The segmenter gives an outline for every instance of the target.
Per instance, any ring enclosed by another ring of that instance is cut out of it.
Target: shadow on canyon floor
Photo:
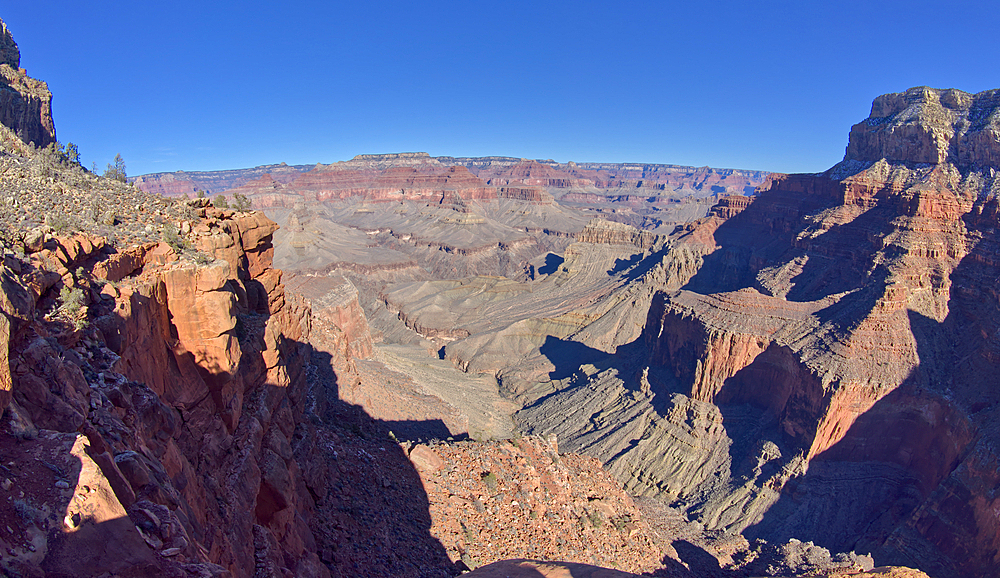
[[[874,555],[876,564],[896,564],[919,568],[935,578],[950,578],[965,575],[996,575],[988,546],[974,556],[967,542],[956,541],[956,534],[970,540],[980,532],[971,504],[975,499],[963,483],[955,480],[955,472],[980,443],[975,432],[997,417],[1000,400],[1000,376],[996,370],[997,332],[1000,327],[991,262],[993,247],[980,244],[952,270],[947,315],[941,322],[911,310],[906,312],[920,362],[905,381],[856,418],[840,440],[814,458],[806,475],[790,481],[759,523],[747,529],[746,536],[782,540],[793,537],[814,542],[835,551],[853,550]],[[986,478],[973,483],[991,483]]]
[[[441,420],[385,422],[371,418],[362,407],[342,401],[338,396],[338,374],[333,368],[330,353],[310,348],[310,366],[315,369],[311,386],[313,420],[311,427],[297,426],[293,446],[315,504],[311,527],[316,537],[318,554],[335,576],[391,576],[424,577],[457,575],[460,570],[449,558],[443,545],[430,533],[431,521],[428,498],[418,474],[399,441],[409,440],[446,439],[450,435]]]

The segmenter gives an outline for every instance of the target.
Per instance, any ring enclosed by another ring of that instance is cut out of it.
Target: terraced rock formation
[[[996,430],[995,299],[989,295],[995,276],[996,179],[992,156],[999,146],[993,126],[998,114],[995,91],[977,94],[919,88],[875,99],[871,117],[853,128],[845,160],[824,174],[773,176],[752,203],[723,203],[711,216],[682,232],[673,245],[698,256],[697,272],[677,289],[664,288],[656,294],[642,335],[628,357],[600,358],[556,383],[555,392],[520,411],[519,420],[530,431],[559,434],[566,447],[601,457],[632,492],[658,495],[676,503],[707,528],[771,539],[805,538],[837,551],[871,551],[878,562],[915,564],[935,576],[994,575],[999,566],[994,495]]]
[[[134,180],[143,190],[170,195],[191,194],[197,187],[215,193],[242,194],[252,198],[257,208],[285,207],[360,196],[371,201],[423,201],[446,205],[468,213],[468,199],[488,200],[497,199],[540,205],[557,204],[639,226],[671,226],[704,216],[715,200],[726,195],[749,194],[767,178],[767,172],[675,166],[603,163],[560,163],[550,160],[532,160],[503,157],[456,158],[452,157],[432,157],[426,153],[398,153],[377,155],[359,155],[349,161],[311,167],[277,165],[211,173],[160,173],[140,176]],[[311,169],[300,177],[295,171]]]
[[[519,275],[510,261],[442,240],[435,263],[397,242],[392,267],[364,269],[369,280],[356,281],[362,295],[378,293],[378,302],[364,304],[379,339],[447,360],[464,373],[495,376],[502,395],[521,406],[514,421],[525,432],[557,434],[565,447],[600,458],[632,494],[665,500],[714,539],[702,543],[718,560],[727,560],[728,535],[773,541],[808,540],[836,552],[872,552],[876,562],[917,565],[935,576],[990,575],[998,565],[995,504],[995,379],[997,311],[994,295],[998,182],[990,151],[996,147],[996,96],[920,88],[876,99],[871,117],[853,128],[844,161],[821,175],[772,175],[756,196],[724,195],[704,218],[668,229],[597,220],[575,221],[571,239],[544,252],[541,240]],[[376,223],[387,223],[393,240],[459,239],[448,227],[481,227],[469,239],[512,233],[478,223],[431,225],[430,215],[498,215],[480,207],[509,201],[530,212],[549,205],[537,198],[424,209],[420,219],[403,204],[391,215],[376,203],[356,203],[352,219],[371,219],[366,239],[355,234],[353,262],[374,258],[365,250],[386,244]],[[552,187],[558,176],[549,164],[499,160],[468,162],[500,189],[510,186],[501,169],[523,189]],[[455,424],[455,416],[478,411],[460,403],[441,413],[443,423]],[[471,255],[486,255],[471,268],[459,264]],[[331,229],[315,225],[311,233],[318,237]]]

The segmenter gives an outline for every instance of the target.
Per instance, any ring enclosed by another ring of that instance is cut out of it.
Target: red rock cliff
[[[817,175],[772,175],[753,203],[738,207],[727,199],[682,242],[709,246],[698,274],[681,291],[663,295],[650,314],[646,334],[654,365],[667,367],[689,397],[719,405],[723,415],[749,405],[761,412],[760,425],[781,450],[783,468],[791,467],[790,456],[802,456],[809,465],[796,475],[773,477],[746,501],[742,490],[707,500],[707,519],[724,520],[740,507],[750,535],[781,539],[793,536],[840,549],[871,550],[878,561],[914,565],[940,576],[995,575],[1000,564],[996,509],[994,464],[999,462],[993,423],[1000,408],[997,383],[1000,315],[994,288],[997,268],[996,172],[995,91],[977,94],[919,88],[875,99],[871,117],[853,128],[844,163]],[[831,502],[847,514],[830,523],[824,513]],[[726,427],[737,440],[743,426],[732,420]]]
[[[308,522],[312,502],[289,444],[306,404],[305,364],[308,360],[309,310],[302,300],[284,292],[279,273],[270,267],[272,223],[258,213],[234,213],[201,206],[201,216],[182,225],[194,227],[189,239],[215,258],[198,264],[163,243],[115,253],[102,240],[84,237],[52,239],[26,262],[8,258],[2,266],[4,323],[9,327],[8,361],[0,370],[4,406],[12,429],[21,440],[3,437],[0,448],[18,447],[20,452],[50,451],[57,487],[79,488],[100,482],[113,491],[67,510],[25,526],[22,536],[47,544],[42,553],[19,567],[79,576],[141,568],[148,573],[186,572],[203,576],[256,576],[262,567],[297,576],[329,575],[319,558]],[[89,548],[87,535],[73,530],[89,527],[88,508],[96,505],[111,513],[90,534],[121,539],[113,559]],[[16,473],[14,478],[33,505],[54,503]],[[78,454],[43,449],[67,436],[80,438]],[[43,317],[41,312],[51,309],[51,286],[64,285],[63,307]],[[115,522],[115,511],[131,520],[126,524]],[[65,308],[70,298],[79,308]]]

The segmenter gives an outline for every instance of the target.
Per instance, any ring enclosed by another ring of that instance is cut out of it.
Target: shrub
[[[229,206],[225,196],[221,194],[218,194],[213,202],[214,206],[218,208],[224,209],[229,208]]]
[[[599,511],[594,510],[588,513],[588,517],[592,525],[596,528],[600,528],[603,524],[604,520],[603,517]]]
[[[46,216],[45,221],[52,231],[58,234],[71,233],[74,228],[72,223],[69,217],[65,215],[57,213],[51,213]]]
[[[39,521],[44,515],[41,510],[30,503],[22,499],[16,499],[12,501],[14,509],[18,516],[25,522],[30,524]]]
[[[176,226],[172,223],[167,222],[163,225],[161,233],[163,241],[165,242],[179,254],[188,248],[188,244],[181,236]]]
[[[232,208],[238,211],[249,211],[251,208],[252,202],[244,195],[240,193],[233,193],[233,199]]]
[[[64,285],[60,292],[60,300],[62,304],[60,308],[68,315],[74,317],[78,315],[84,303],[84,291],[80,288],[73,288],[68,285]]]
[[[495,492],[497,488],[497,478],[495,474],[491,472],[486,472],[480,475],[487,488],[492,492]]]
[[[80,155],[78,146],[71,142],[66,145],[64,156],[65,160],[70,163],[76,164],[80,164]]]

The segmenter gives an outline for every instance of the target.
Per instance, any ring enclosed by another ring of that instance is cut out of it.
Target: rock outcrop
[[[877,563],[900,563],[922,568],[934,576],[995,575],[999,562],[994,495],[996,454],[997,376],[995,334],[1000,316],[992,288],[996,276],[997,152],[994,91],[977,94],[919,88],[875,99],[871,118],[853,127],[844,162],[818,175],[772,175],[752,201],[729,196],[697,225],[678,228],[658,258],[669,262],[682,246],[698,259],[697,271],[681,289],[664,289],[653,299],[642,338],[617,359],[598,357],[558,383],[557,392],[520,412],[520,420],[531,432],[557,432],[567,448],[600,456],[632,492],[657,494],[683,506],[704,527],[774,540],[808,539],[835,551],[871,551]]]
[[[0,64],[5,64],[14,69],[20,68],[20,51],[5,23],[0,20]]]
[[[875,99],[868,119],[852,127],[845,160],[875,162],[884,159],[890,162],[936,164],[948,162],[956,166],[983,169],[1000,166],[1000,110],[1000,89],[971,94],[955,89],[942,90],[925,87],[915,87],[901,93],[886,94]]]
[[[577,241],[583,243],[589,243],[631,246],[641,251],[647,251],[655,245],[658,239],[657,235],[647,231],[641,231],[630,225],[608,221],[601,219],[593,219],[577,236]]]
[[[24,143],[32,143],[40,149],[56,141],[56,136],[51,107],[52,95],[46,83],[29,77],[24,69],[19,68],[20,56],[18,48],[5,24],[0,20],[0,124],[10,128]]]
[[[54,546],[30,565],[65,575],[93,575],[137,565],[247,577],[263,555],[273,556],[278,566],[300,574],[324,575],[327,571],[316,555],[308,523],[309,499],[288,445],[305,404],[308,307],[285,292],[269,262],[270,235],[275,226],[260,215],[225,213],[208,207],[203,231],[191,239],[214,254],[205,265],[190,262],[165,244],[143,248],[124,269],[95,264],[121,260],[102,239],[55,238],[52,248],[31,254],[29,262],[7,261],[5,265],[5,314],[13,329],[8,346],[13,395],[4,406],[22,440],[7,437],[5,442],[24,449],[62,438],[93,460],[92,475],[112,491],[97,495],[112,513],[106,522],[88,509],[77,517],[71,505],[65,522],[45,495],[29,491],[20,472],[11,479],[34,507],[53,508],[47,519],[35,518],[36,538]],[[88,482],[67,453],[51,450],[55,476],[84,496],[102,486]],[[110,558],[85,551],[89,542],[108,539],[104,524],[133,536]],[[51,308],[51,285],[62,285],[62,306],[46,318],[40,315]],[[76,275],[51,276],[52,263],[76,270]],[[127,512],[131,523],[113,522],[114,511]],[[89,559],[88,565],[73,565],[73,556]],[[71,537],[60,538],[65,529],[81,528]],[[114,282],[90,274],[104,271]]]
[[[52,120],[51,101],[52,96],[46,83],[28,77],[23,69],[17,70],[5,65],[0,65],[0,123],[14,131],[20,139],[37,147],[44,147],[56,141],[55,128]]]

